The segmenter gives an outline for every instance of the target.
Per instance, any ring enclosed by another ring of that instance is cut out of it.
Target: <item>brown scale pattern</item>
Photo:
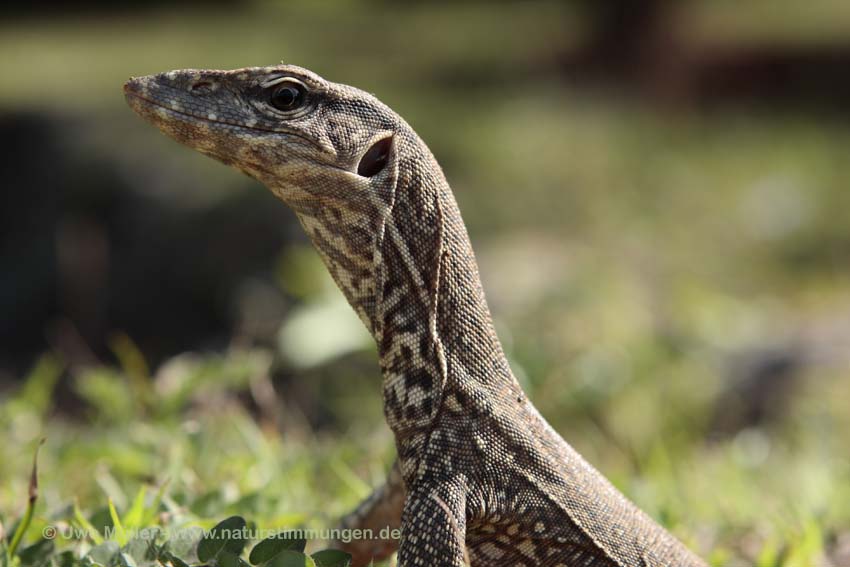
[[[342,522],[345,527],[374,528],[402,526],[398,565],[549,566],[702,566],[706,564],[629,501],[554,432],[526,398],[509,367],[495,333],[464,223],[444,175],[428,148],[399,116],[372,96],[354,88],[330,82],[303,68],[282,65],[229,71],[185,70],[132,79],[125,86],[126,99],[135,111],[175,140],[255,177],[294,210],[340,288],[377,341],[382,372],[385,416],[396,437],[398,459],[385,484]],[[358,541],[347,545],[359,566],[392,553],[395,541]],[[275,106],[274,94],[283,84],[299,93],[289,107]]]

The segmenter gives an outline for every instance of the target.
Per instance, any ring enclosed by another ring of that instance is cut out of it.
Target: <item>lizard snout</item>
[[[123,84],[123,92],[126,94],[135,94],[140,92],[140,86],[141,86],[139,78],[135,77],[131,77]]]

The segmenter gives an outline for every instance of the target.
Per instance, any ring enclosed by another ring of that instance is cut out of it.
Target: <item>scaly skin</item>
[[[530,403],[511,372],[493,327],[467,233],[448,183],[429,149],[401,118],[374,97],[355,88],[330,82],[305,69],[285,65],[229,71],[182,70],[130,80],[125,86],[126,100],[137,113],[179,142],[234,167],[261,181],[294,211],[340,288],[377,342],[383,379],[384,413],[397,441],[399,474],[343,522],[348,526],[402,525],[398,565],[483,566],[705,566],[701,560],[624,497],[553,430]],[[392,542],[367,542],[349,544],[358,565],[393,551]]]

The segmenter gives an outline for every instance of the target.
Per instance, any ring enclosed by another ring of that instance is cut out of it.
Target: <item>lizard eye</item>
[[[275,108],[282,111],[290,111],[295,110],[301,107],[306,99],[306,90],[302,84],[291,81],[287,81],[273,87],[269,96],[269,102]]]

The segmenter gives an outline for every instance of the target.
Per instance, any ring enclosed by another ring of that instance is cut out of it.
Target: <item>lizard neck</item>
[[[376,194],[373,200],[359,202],[358,207],[342,206],[332,199],[288,200],[319,252],[334,279],[377,343],[383,377],[384,413],[395,436],[405,479],[415,474],[419,453],[447,403],[452,413],[468,417],[483,413],[480,405],[496,403],[503,396],[516,396],[520,389],[509,368],[493,326],[469,238],[455,200],[441,169],[424,143],[410,129],[398,132],[398,160],[394,174],[393,191]]]
[[[406,168],[401,164],[395,201],[376,252],[378,271],[374,329],[383,375],[384,408],[388,424],[395,434],[404,476],[408,479],[417,472],[411,469],[419,460],[418,456],[446,403],[450,403],[454,412],[477,414],[474,405],[485,397],[469,394],[487,389],[487,403],[494,403],[497,395],[515,395],[520,389],[510,370],[497,337],[481,284],[477,266],[463,221],[448,185],[434,160],[432,167]],[[430,171],[429,177],[421,179],[419,171]]]

